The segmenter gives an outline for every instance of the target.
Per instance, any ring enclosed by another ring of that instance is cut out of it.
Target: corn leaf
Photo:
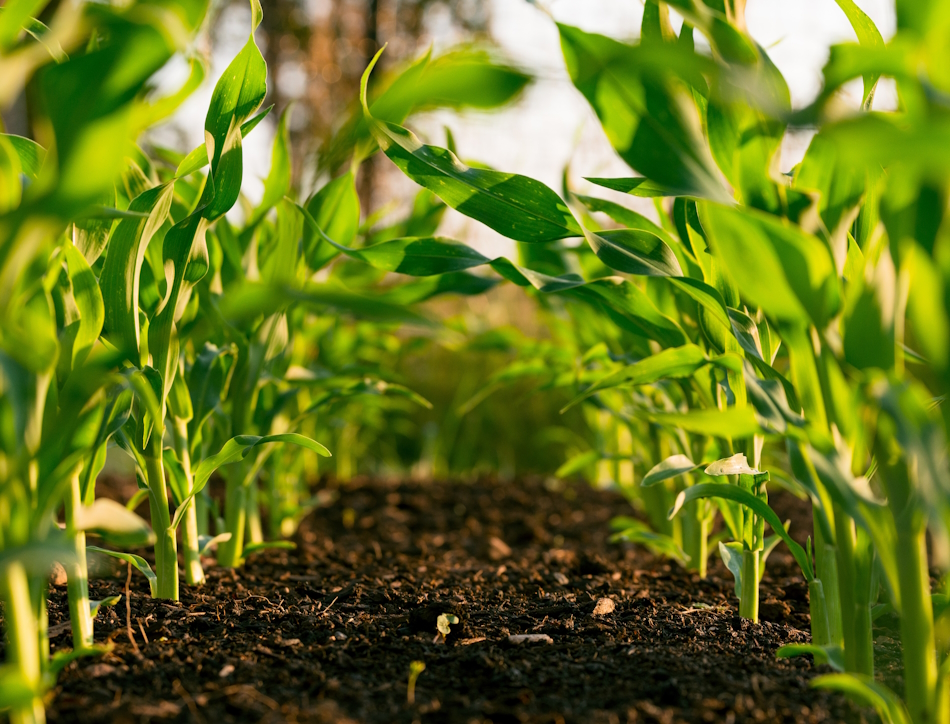
[[[386,155],[412,180],[436,194],[451,207],[514,240],[524,242],[543,242],[582,235],[583,231],[563,200],[544,184],[524,176],[468,167],[447,149],[423,144],[414,134],[400,126],[373,118],[366,99],[366,87],[369,76],[379,56],[379,52],[366,70],[361,81],[361,102],[375,138]]]

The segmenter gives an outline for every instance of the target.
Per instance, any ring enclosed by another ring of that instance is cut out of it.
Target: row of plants
[[[406,349],[436,343],[440,326],[411,307],[447,290],[428,283],[379,286],[383,275],[361,263],[332,264],[340,252],[322,240],[325,233],[346,245],[434,232],[446,206],[429,192],[420,194],[410,212],[387,225],[362,217],[355,176],[369,153],[369,129],[358,112],[345,120],[323,156],[336,173],[311,196],[298,199],[293,185],[287,108],[276,122],[270,169],[259,203],[243,196],[243,141],[274,109],[265,106],[267,67],[253,36],[263,17],[260,1],[251,0],[249,38],[214,86],[204,125],[205,142],[186,155],[148,143],[148,129],[165,120],[200,86],[208,70],[196,39],[211,21],[206,0],[167,0],[51,5],[41,0],[15,0],[0,11],[0,106],[26,98],[34,138],[0,132],[0,538],[0,597],[3,601],[6,662],[0,670],[0,705],[15,723],[45,721],[43,698],[61,669],[76,658],[108,650],[95,642],[94,623],[99,607],[118,602],[89,600],[89,555],[110,555],[143,572],[153,597],[178,601],[182,584],[202,585],[209,555],[222,567],[240,567],[247,556],[269,547],[286,547],[300,520],[319,502],[309,484],[318,474],[317,459],[337,450],[336,474],[345,479],[355,472],[367,440],[385,440],[390,447],[373,453],[382,464],[394,457],[391,430],[412,425],[412,409],[430,404],[399,381],[398,364]],[[376,112],[397,121],[428,108],[492,108],[516,96],[531,78],[482,49],[461,47],[436,58],[422,57],[376,95]],[[51,655],[47,619],[48,575],[56,562],[66,570],[73,649]],[[96,495],[96,482],[110,455],[122,451],[133,464],[138,491],[125,505]],[[187,59],[189,74],[178,90],[162,96],[151,79],[176,56]],[[216,474],[224,494],[212,497],[208,486]],[[150,521],[133,512],[146,501]],[[151,545],[150,559],[129,551]]]
[[[792,110],[785,80],[745,27],[743,2],[647,1],[639,43],[628,44],[558,24],[566,68],[620,156],[638,176],[590,180],[595,187],[655,200],[653,220],[613,200],[576,193],[566,178],[561,194],[530,178],[460,161],[450,137],[446,148],[426,144],[403,125],[412,114],[435,107],[492,108],[515,97],[529,77],[483,51],[467,49],[420,61],[370,90],[371,65],[364,76],[360,102],[329,143],[321,163],[331,179],[306,200],[292,189],[287,111],[280,116],[261,202],[242,196],[242,140],[265,118],[266,66],[253,38],[262,7],[252,0],[249,39],[215,87],[205,123],[206,143],[187,154],[135,145],[145,130],[169,116],[201,82],[206,70],[192,43],[208,12],[201,0],[58,6],[44,26],[42,0],[16,0],[0,13],[0,105],[25,91],[35,115],[35,139],[0,134],[0,382],[0,569],[7,648],[0,699],[15,721],[43,721],[42,697],[63,664],[94,651],[93,621],[100,602],[89,601],[86,534],[98,534],[120,558],[148,575],[154,597],[178,599],[180,553],[187,585],[204,581],[202,557],[215,547],[218,565],[230,566],[289,535],[315,501],[307,483],[331,448],[344,478],[357,467],[356,429],[385,440],[426,401],[399,381],[393,360],[414,343],[432,344],[442,328],[415,307],[438,294],[477,295],[507,281],[532,295],[553,333],[551,344],[504,337],[476,341],[520,353],[482,389],[457,401],[456,423],[500,388],[530,377],[570,401],[597,434],[591,449],[565,434],[563,476],[587,470],[615,482],[644,518],[618,518],[616,534],[670,556],[704,576],[711,548],[734,574],[741,615],[757,620],[759,583],[769,551],[784,540],[809,584],[813,643],[781,654],[810,653],[841,671],[814,680],[871,701],[889,722],[949,722],[948,643],[945,639],[948,486],[943,400],[948,366],[943,217],[948,186],[941,151],[945,131],[942,2],[897,2],[898,33],[888,43],[851,0],[838,0],[860,42],[832,47],[821,95],[806,109]],[[422,188],[409,214],[391,225],[362,216],[355,183],[359,167],[379,151]],[[904,663],[904,700],[874,680],[872,621],[886,609],[900,616]],[[435,234],[447,206],[518,242],[519,259],[494,258]],[[55,560],[66,567],[74,650],[51,658],[46,628],[47,573]],[[802,548],[768,505],[767,483],[774,480],[811,498],[815,538]],[[109,447],[122,448],[134,462],[140,492],[125,507],[94,495]],[[178,92],[157,98],[148,81],[177,52],[190,58],[191,74]],[[778,171],[782,139],[790,128],[817,130],[802,162],[786,175]],[[874,91],[882,75],[895,81],[898,110],[873,111]],[[845,108],[839,90],[860,77],[863,107]],[[152,542],[155,564],[120,550]],[[208,495],[214,473],[224,480],[224,496]],[[150,525],[130,511],[148,501]],[[686,20],[675,32],[670,10]],[[697,30],[710,50],[696,50]]]
[[[632,45],[558,24],[566,66],[572,81],[596,113],[610,142],[638,177],[587,179],[595,186],[654,200],[659,223],[613,201],[563,191],[563,197],[534,179],[461,162],[452,149],[426,144],[405,127],[377,117],[365,94],[372,64],[363,79],[363,114],[381,151],[411,179],[457,210],[519,243],[519,264],[437,237],[392,240],[357,249],[338,242],[308,215],[307,225],[340,252],[381,270],[415,276],[456,275],[484,265],[507,281],[530,290],[568,332],[574,355],[530,353],[496,376],[469,406],[519,376],[542,377],[542,387],[574,390],[571,405],[584,404],[602,443],[567,462],[563,476],[598,464],[647,515],[651,527],[635,519],[617,520],[619,535],[674,557],[704,576],[711,536],[734,577],[742,616],[757,620],[759,583],[768,551],[784,539],[809,585],[813,645],[784,648],[779,655],[810,653],[841,672],[816,678],[815,685],[847,691],[875,705],[885,721],[946,722],[950,717],[948,645],[945,639],[948,496],[945,405],[948,331],[944,255],[947,178],[942,152],[945,125],[942,29],[947,9],[939,2],[897,2],[897,35],[886,44],[871,20],[849,0],[838,0],[860,42],[832,47],[820,96],[805,109],[792,109],[786,83],[764,50],[746,33],[743,2],[683,2],[646,2],[640,42]],[[873,619],[888,610],[900,616],[905,691],[902,699],[874,679]],[[767,503],[770,478],[811,498],[815,538],[799,546]],[[782,138],[796,127],[816,129],[804,159],[787,174],[777,171]],[[873,111],[874,92],[882,75],[896,82],[897,110]],[[839,91],[855,78],[864,84],[860,109],[847,109]],[[712,53],[697,52],[694,36],[699,31]],[[686,19],[678,33],[672,28],[671,9]],[[721,513],[725,534],[713,536],[713,521]],[[607,215],[607,229],[592,214]]]

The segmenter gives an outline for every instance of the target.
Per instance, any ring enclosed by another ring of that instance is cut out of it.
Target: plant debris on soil
[[[297,550],[266,550],[235,571],[209,566],[208,583],[199,589],[183,585],[181,604],[151,600],[144,577],[133,571],[129,600],[99,612],[96,642],[111,642],[111,653],[66,667],[48,701],[50,722],[396,722],[503,723],[512,722],[861,722],[875,717],[838,694],[809,688],[811,678],[830,669],[814,665],[809,656],[777,661],[774,653],[782,644],[809,641],[807,588],[790,555],[780,548],[770,556],[762,587],[761,623],[739,619],[733,580],[715,555],[705,580],[630,544],[609,542],[609,519],[630,509],[619,495],[581,485],[551,491],[538,480],[515,483],[392,483],[364,480],[342,487],[336,500],[310,515],[296,535]],[[52,587],[50,623],[54,651],[71,646],[65,586]],[[126,568],[118,576],[91,581],[92,599],[126,593]],[[808,525],[807,506],[786,495],[784,517]],[[414,704],[407,703],[407,680],[414,660],[426,665],[415,683]],[[442,613],[459,617],[446,637],[437,627]]]

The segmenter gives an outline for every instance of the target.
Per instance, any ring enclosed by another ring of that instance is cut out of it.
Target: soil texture
[[[240,571],[208,567],[208,584],[196,589],[182,584],[181,603],[151,600],[144,577],[134,571],[126,599],[126,571],[91,582],[93,599],[122,594],[121,603],[98,614],[95,640],[113,645],[110,653],[69,664],[49,698],[50,722],[358,722],[368,724],[446,722],[450,724],[684,722],[863,722],[876,718],[839,695],[809,688],[811,678],[829,670],[805,658],[777,660],[774,653],[782,644],[809,641],[807,588],[792,558],[782,546],[770,556],[761,591],[761,623],[739,619],[732,577],[714,554],[705,581],[631,544],[609,542],[609,519],[631,511],[620,495],[579,485],[552,491],[540,481],[441,484],[361,480],[339,488],[329,502],[306,519],[295,537],[296,550],[269,550],[251,557]],[[65,585],[52,587],[49,619],[54,650],[70,648]],[[774,502],[803,539],[810,517],[795,499],[785,495]],[[411,703],[407,683],[412,662],[424,662]],[[441,615],[457,616],[446,637],[437,630]]]

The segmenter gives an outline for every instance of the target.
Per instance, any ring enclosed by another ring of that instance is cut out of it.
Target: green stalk
[[[246,536],[248,543],[262,543],[264,539],[262,527],[261,514],[259,502],[259,486],[256,476],[247,485],[247,492],[245,500],[246,512],[246,523],[247,529]]]
[[[218,564],[223,567],[235,568],[239,566],[242,558],[245,527],[246,505],[246,488],[239,476],[235,475],[228,479],[227,483],[225,501],[225,529],[232,534],[230,540],[219,543],[217,558]]]
[[[182,540],[186,582],[191,585],[201,585],[206,581],[200,558],[200,553],[198,520],[195,500],[193,497],[187,504],[183,523]],[[189,494],[193,487],[193,477],[189,450],[187,443],[187,421],[175,417],[173,429],[173,438],[177,456],[181,464],[187,488]]]
[[[709,524],[709,519],[705,512],[705,501],[696,500],[684,505],[682,528],[683,549],[690,557],[687,569],[696,571],[701,578],[705,578],[707,573]]]
[[[809,601],[811,624],[812,643],[819,646],[825,646],[831,643],[827,598],[821,580],[817,578],[809,582]]]
[[[67,538],[71,541],[77,562],[69,564],[67,571],[67,589],[74,650],[92,647],[94,639],[94,623],[90,610],[88,587],[88,570],[86,556],[86,541],[85,532],[79,529],[79,519],[82,503],[80,489],[80,470],[78,467],[70,478],[70,485],[65,498],[65,521]]]
[[[759,608],[759,550],[748,550],[744,548],[742,552],[742,565],[740,607],[739,615],[757,623]]]
[[[197,535],[209,535],[210,526],[209,525],[209,520],[211,512],[211,508],[207,494],[207,488],[194,497],[195,506],[195,512]]]
[[[157,430],[153,430],[149,445],[150,449],[145,456],[147,480],[150,492],[150,511],[152,526],[157,538],[155,549],[157,583],[156,598],[162,599],[179,600],[179,581],[177,561],[177,542],[175,532],[171,527],[168,498],[161,455],[161,438]]]
[[[901,609],[900,619],[903,654],[905,690],[904,700],[914,724],[933,724],[943,708],[937,700],[937,668],[931,595],[926,553],[925,532],[911,529],[899,525],[897,532],[897,554]]]
[[[40,650],[37,634],[37,621],[32,605],[28,577],[23,564],[18,561],[10,561],[2,572],[2,593],[4,601],[5,630],[7,641],[7,662],[34,691],[39,691],[42,682]],[[29,703],[12,708],[9,713],[11,724],[44,724],[45,714],[42,698],[35,696]]]
[[[845,669],[849,672],[860,672],[857,657],[857,643],[855,637],[855,590],[856,582],[854,552],[854,533],[852,520],[842,511],[835,507],[834,512],[837,546],[837,563],[839,596],[842,620],[842,635],[844,646]]]
[[[837,550],[835,546],[826,540],[818,519],[819,512],[813,508],[813,521],[816,576],[821,582],[824,598],[824,605],[828,623],[828,643],[844,647],[842,626],[841,602],[839,591],[839,578],[837,562]]]

